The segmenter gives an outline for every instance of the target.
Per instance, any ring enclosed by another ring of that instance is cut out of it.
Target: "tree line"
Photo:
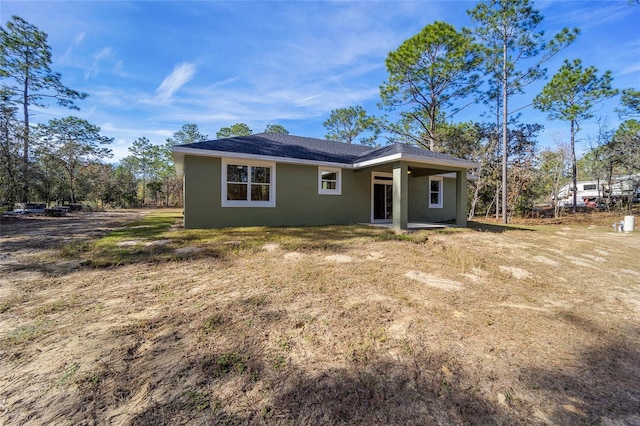
[[[475,27],[458,29],[441,20],[428,25],[388,54],[385,64],[389,78],[380,85],[379,116],[369,114],[361,105],[335,109],[323,124],[329,140],[370,145],[404,142],[478,162],[470,188],[470,217],[479,212],[494,214],[506,223],[511,215],[527,213],[536,201],[548,200],[568,180],[575,187],[579,176],[611,182],[614,176],[632,175],[636,189],[640,186],[640,93],[635,88],[615,89],[611,71],[602,72],[578,59],[567,59],[533,100],[532,107],[548,114],[548,119],[566,122],[571,140],[541,151],[537,143],[542,124],[524,123],[518,109],[511,107],[511,99],[548,74],[545,65],[579,37],[579,29],[564,28],[550,37],[539,27],[544,18],[529,0],[484,0],[467,12]],[[101,135],[100,128],[72,115],[34,126],[30,125],[30,110],[53,103],[78,110],[77,102],[88,96],[63,85],[61,75],[51,70],[51,53],[46,34],[19,17],[13,17],[0,31],[0,195],[0,202],[5,205],[32,200],[51,202],[88,200],[100,205],[131,207],[144,204],[179,205],[182,199],[181,181],[175,176],[170,147],[207,139],[195,123],[186,124],[161,146],[141,136],[129,148],[129,155],[114,165],[105,161],[113,156],[109,147],[114,139]],[[581,158],[576,158],[576,136],[585,122],[593,120],[596,104],[621,93],[619,116],[625,120],[616,130],[600,126],[599,134],[591,138],[591,149]],[[482,105],[484,122],[456,122],[455,116],[470,105]],[[236,123],[217,132],[216,139],[253,134],[247,123]],[[288,134],[288,130],[279,124],[269,124],[264,131]],[[573,210],[577,205],[574,190]]]

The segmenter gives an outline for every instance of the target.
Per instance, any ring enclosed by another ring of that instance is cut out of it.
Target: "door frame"
[[[371,172],[371,202],[370,217],[371,223],[392,223],[393,219],[375,219],[375,201],[374,196],[375,198],[374,184],[382,184],[391,186],[393,189],[393,173],[377,172]],[[381,178],[383,179],[376,179]]]

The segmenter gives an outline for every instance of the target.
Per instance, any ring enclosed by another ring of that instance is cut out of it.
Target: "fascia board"
[[[353,166],[354,169],[358,169],[386,163],[401,160],[402,154],[395,154],[387,156],[378,158],[361,162],[354,163]]]
[[[479,164],[470,161],[459,159],[453,160],[447,159],[410,155],[408,154],[399,153],[370,160],[353,164],[353,168],[358,169],[383,164],[402,160],[431,165],[444,166],[469,169],[479,167]]]
[[[202,156],[208,157],[227,158],[241,159],[263,161],[280,163],[308,165],[334,167],[338,168],[349,169],[353,167],[351,163],[341,163],[291,158],[284,157],[270,156],[232,152],[206,150],[191,148],[174,147],[172,149],[175,160],[176,154]]]

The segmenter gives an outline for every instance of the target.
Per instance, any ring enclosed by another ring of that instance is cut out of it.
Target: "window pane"
[[[437,205],[439,205],[440,204],[439,199],[439,193],[437,192],[432,192],[430,195],[430,204]]]
[[[270,167],[264,167],[252,166],[251,171],[252,169],[252,183],[270,183]]]
[[[337,173],[335,172],[327,171],[323,171],[322,170],[321,175],[322,180],[326,180],[335,181],[337,180]]]
[[[270,185],[266,184],[267,185],[259,184],[253,184],[251,187],[251,201],[269,201],[269,193]]]
[[[337,188],[337,183],[334,181],[322,181],[322,189],[325,190],[336,190]]]
[[[228,183],[227,186],[227,200],[247,200],[247,184],[240,184]]]
[[[440,181],[436,180],[432,180],[431,182],[430,180],[430,187],[432,192],[439,192],[440,188]]]
[[[227,182],[247,182],[248,176],[248,166],[234,165],[227,165]]]

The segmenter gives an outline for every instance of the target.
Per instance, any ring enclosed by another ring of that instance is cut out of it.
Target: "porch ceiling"
[[[410,177],[420,177],[452,173],[452,170],[447,170],[430,168],[410,166],[409,165]],[[386,166],[371,168],[366,171],[373,171],[383,173],[393,173],[393,165],[384,165]]]
[[[412,177],[419,177],[436,175],[449,173],[453,172],[450,170],[446,170],[430,168],[410,166],[408,167]]]
[[[464,169],[449,167],[440,167],[410,162],[407,162],[411,177],[420,177],[445,174],[454,173],[457,171],[466,170]],[[383,164],[355,170],[356,173],[361,172],[371,172],[392,173],[394,168],[398,166],[398,162],[391,163]]]

